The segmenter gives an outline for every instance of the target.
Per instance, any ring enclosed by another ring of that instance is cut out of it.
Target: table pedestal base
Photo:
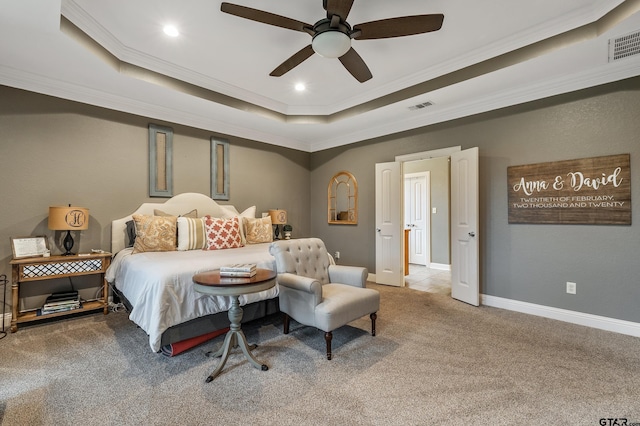
[[[232,305],[228,312],[228,317],[230,321],[230,329],[226,335],[223,345],[216,351],[210,351],[206,353],[207,356],[218,357],[222,357],[215,370],[210,374],[206,380],[207,383],[211,382],[220,372],[224,366],[228,358],[231,349],[239,346],[247,359],[254,367],[264,371],[268,371],[268,366],[259,362],[250,351],[257,347],[257,345],[249,345],[244,334],[241,329],[241,323],[243,311],[239,303],[239,296],[231,296],[232,300]]]

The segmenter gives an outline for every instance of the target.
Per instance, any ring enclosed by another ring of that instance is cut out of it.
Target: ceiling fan
[[[345,68],[360,82],[364,82],[372,78],[371,72],[361,57],[351,46],[351,39],[360,40],[379,39],[406,36],[436,31],[441,28],[444,18],[443,14],[416,15],[384,19],[358,24],[352,27],[346,20],[355,0],[323,0],[323,6],[326,11],[326,17],[312,25],[297,20],[244,6],[221,2],[221,11],[243,18],[283,28],[307,33],[312,36],[312,43],[298,51],[271,72],[270,76],[280,77],[303,62],[315,53],[328,58],[338,58]]]

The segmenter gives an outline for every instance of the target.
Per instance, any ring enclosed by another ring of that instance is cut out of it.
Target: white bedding
[[[228,310],[230,306],[230,298],[199,294],[193,288],[192,276],[197,273],[218,268],[222,265],[236,263],[256,263],[259,268],[275,270],[275,261],[268,251],[269,243],[247,245],[241,248],[208,251],[200,250],[161,252],[150,252],[131,254],[132,248],[120,250],[106,272],[106,280],[115,285],[133,305],[129,318],[149,335],[149,344],[154,352],[160,351],[162,333],[170,327],[195,318]],[[277,286],[269,290],[240,297],[241,305],[276,297],[278,292]]]

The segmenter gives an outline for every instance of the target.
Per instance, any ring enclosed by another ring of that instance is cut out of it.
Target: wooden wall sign
[[[508,223],[567,224],[612,224],[631,225],[631,191],[630,154],[618,155],[552,162],[508,167]]]

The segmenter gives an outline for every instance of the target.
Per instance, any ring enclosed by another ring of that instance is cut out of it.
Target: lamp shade
[[[272,224],[276,225],[285,224],[287,223],[287,212],[284,210],[275,209],[277,210],[269,210],[269,214],[271,218]]]
[[[65,206],[54,206],[49,207],[48,228],[52,230],[84,230],[88,229],[89,219],[89,210],[81,207]]]

